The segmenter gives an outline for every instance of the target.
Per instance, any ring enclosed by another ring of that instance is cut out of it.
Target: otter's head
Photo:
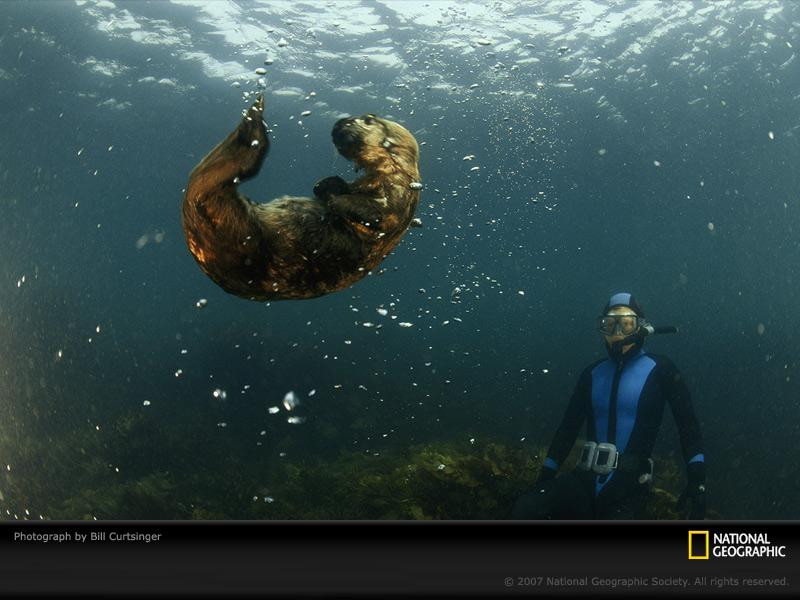
[[[382,170],[401,170],[412,176],[416,176],[419,150],[416,140],[410,132],[402,126],[392,121],[379,118],[370,113],[359,117],[351,117],[340,119],[334,126],[332,133],[333,142],[339,152],[346,158],[353,161],[359,168]]]

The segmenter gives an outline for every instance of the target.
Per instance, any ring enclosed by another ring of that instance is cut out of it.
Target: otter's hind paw
[[[263,150],[268,147],[268,140],[265,125],[263,121],[263,105],[264,107],[263,95],[260,95],[252,106],[245,113],[237,129],[237,141],[243,146],[257,150]]]
[[[313,194],[318,198],[326,202],[332,195],[343,195],[349,193],[349,186],[345,180],[337,176],[332,176],[323,179],[316,183],[313,189]]]
[[[249,108],[233,132],[215,151],[223,155],[225,161],[235,165],[236,171],[235,175],[243,180],[254,176],[258,171],[269,149],[269,141],[265,125],[262,118],[263,106],[263,97],[259,96],[255,103]]]

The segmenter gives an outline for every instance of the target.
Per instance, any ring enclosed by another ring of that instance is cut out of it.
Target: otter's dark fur
[[[264,204],[256,204],[237,192],[239,183],[255,176],[259,171],[270,146],[262,117],[263,97],[259,97],[235,130],[197,165],[190,175],[182,207],[183,226],[189,249],[205,273],[227,292],[252,300],[300,299],[316,297],[346,288],[365,276],[397,245],[411,223],[419,199],[418,182],[418,146],[412,134],[396,123],[370,115],[338,120],[332,133],[334,143],[341,154],[363,169],[363,176],[349,184],[339,177],[329,177],[318,182],[314,189],[314,197],[281,197]]]

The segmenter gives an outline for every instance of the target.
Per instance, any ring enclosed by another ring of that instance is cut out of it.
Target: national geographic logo
[[[689,560],[709,560],[709,531],[690,530],[688,533],[688,556]]]
[[[688,535],[688,560],[707,560],[712,556],[716,558],[787,558],[786,545],[773,545],[767,533],[753,533],[731,532],[715,533],[711,534],[709,530],[689,530]]]

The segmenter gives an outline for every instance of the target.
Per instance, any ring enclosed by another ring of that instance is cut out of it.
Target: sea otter
[[[418,145],[412,134],[399,124],[370,114],[337,120],[332,131],[333,142],[339,152],[363,171],[363,175],[350,184],[339,177],[329,177],[317,182],[312,197],[284,196],[263,204],[254,203],[237,191],[238,185],[259,172],[269,147],[266,127],[262,119],[263,96],[259,96],[233,132],[204,158],[191,172],[182,207],[182,222],[189,249],[203,271],[227,292],[252,300],[307,299],[344,289],[361,279],[397,245],[411,223],[419,200]]]

